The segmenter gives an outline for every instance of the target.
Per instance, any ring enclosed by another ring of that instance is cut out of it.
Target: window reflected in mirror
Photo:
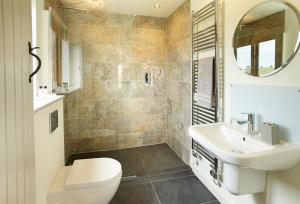
[[[251,73],[251,55],[252,57],[251,50],[251,45],[247,45],[249,46],[245,46],[237,48],[237,53],[236,55],[237,61],[240,66],[240,67],[244,72]]]
[[[275,60],[276,50],[275,46],[276,40],[274,39],[275,40],[263,41],[265,42],[260,42],[258,47],[259,59],[258,65],[259,69],[258,68],[259,74],[258,72],[259,76],[266,75],[269,73],[273,72],[275,69]]]
[[[241,71],[250,75],[263,77],[275,73],[287,65],[287,64],[294,56],[299,46],[299,33],[300,29],[298,13],[294,8],[287,4],[279,2],[267,2],[258,5],[249,11],[241,20],[236,28],[233,40],[233,49],[237,64]]]

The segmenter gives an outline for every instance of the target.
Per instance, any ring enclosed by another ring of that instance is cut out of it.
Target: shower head
[[[85,10],[90,11],[95,10],[99,10],[103,8],[104,4],[103,0],[61,0],[61,4],[62,3],[64,7],[69,8],[71,8],[81,10]]]

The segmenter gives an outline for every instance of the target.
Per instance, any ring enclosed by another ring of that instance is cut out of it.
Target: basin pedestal
[[[229,164],[224,164],[223,169],[223,182],[228,191],[235,195],[251,194],[256,193],[264,192],[265,191],[266,181],[266,171],[257,170],[253,169],[236,166]]]

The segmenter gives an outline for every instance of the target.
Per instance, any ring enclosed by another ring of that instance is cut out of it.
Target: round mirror
[[[235,31],[233,41],[233,49],[237,64],[241,71],[250,75],[260,77],[268,76],[277,72],[283,68],[290,62],[297,51],[299,46],[300,38],[299,32],[300,30],[300,24],[298,12],[290,4],[279,2],[266,2],[256,6],[246,13],[246,14],[240,21]]]

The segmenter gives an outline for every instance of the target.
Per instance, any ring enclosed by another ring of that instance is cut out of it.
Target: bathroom
[[[300,153],[299,124],[300,106],[299,53],[300,5],[298,0],[279,1],[263,0],[240,1],[235,0],[16,0],[1,0],[1,47],[0,124],[0,203],[6,204],[33,203],[42,204],[111,203],[180,204],[184,203],[199,204],[300,204],[300,180],[298,174],[300,170]]]

